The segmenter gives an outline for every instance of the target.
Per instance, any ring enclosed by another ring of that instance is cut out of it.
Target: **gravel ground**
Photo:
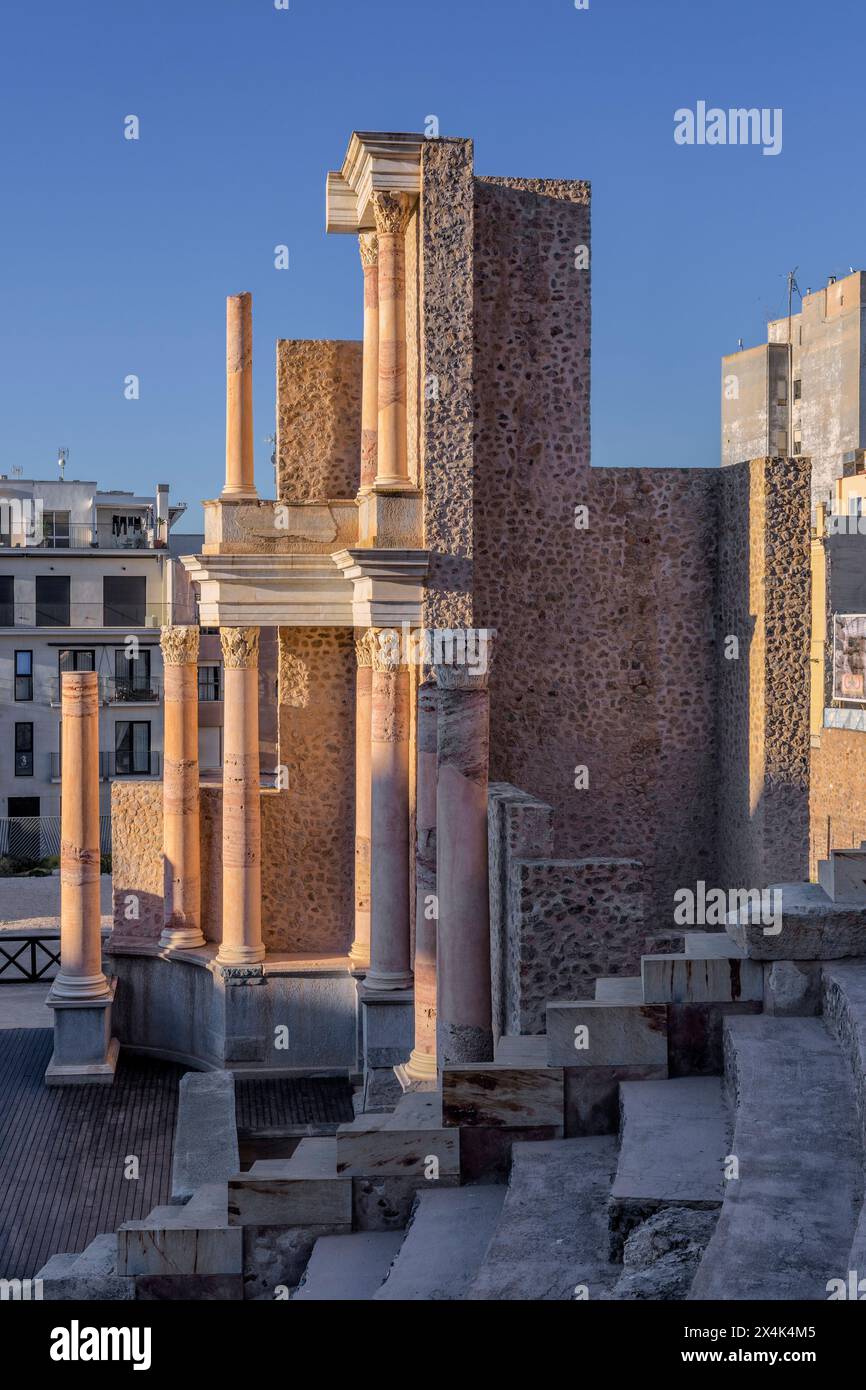
[[[0,931],[59,926],[60,892],[59,874],[46,877],[0,877]],[[111,875],[102,875],[100,887],[102,925],[110,928],[112,919]]]

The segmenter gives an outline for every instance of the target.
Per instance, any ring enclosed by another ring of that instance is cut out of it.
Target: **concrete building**
[[[166,621],[196,618],[196,595],[177,556],[201,544],[197,536],[179,537],[174,529],[186,506],[170,504],[168,486],[160,484],[153,497],[100,488],[93,481],[51,480],[0,479],[0,776],[0,849],[23,859],[57,852],[60,808],[61,714],[60,678],[64,671],[94,671],[98,677],[100,810],[103,820],[103,844],[107,849],[111,783],[118,777],[159,778],[163,746],[163,673],[158,631]],[[199,679],[203,706],[201,753],[203,765],[217,771],[221,765],[221,693],[218,639],[204,637]]]
[[[768,323],[768,343],[725,356],[722,360],[722,466],[765,455],[806,455],[811,459],[813,503],[831,504],[835,499],[834,483],[855,463],[856,454],[866,448],[866,275],[859,270],[841,279],[832,278],[823,289],[803,295],[801,312]]]

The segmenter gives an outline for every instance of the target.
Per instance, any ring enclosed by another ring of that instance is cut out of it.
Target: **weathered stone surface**
[[[200,1073],[190,1072],[182,1077],[179,1088],[177,1121],[172,1161],[172,1201],[185,1202],[205,1183],[218,1183],[231,1177],[239,1167],[234,1078],[229,1071]]]
[[[348,1178],[335,1175],[318,1177],[294,1176],[288,1159],[280,1175],[277,1162],[271,1162],[268,1173],[242,1174],[231,1179],[228,1186],[228,1215],[231,1226],[291,1226],[295,1227],[324,1226],[338,1227],[351,1224],[352,1194],[351,1183]]]
[[[547,1010],[548,1061],[551,1066],[585,1067],[635,1065],[667,1065],[667,1032],[665,1007],[661,1005],[611,1005],[592,1000],[548,1003]]]
[[[619,1122],[619,1086],[621,1081],[662,1080],[668,1075],[667,1064],[645,1066],[628,1066],[568,1067],[564,1068],[565,1084],[565,1137],[605,1136],[617,1133]]]
[[[350,1226],[336,1228],[330,1225],[306,1227],[279,1226],[244,1226],[243,1232],[243,1258],[244,1296],[247,1301],[270,1301],[284,1298],[299,1284],[316,1241],[320,1236],[350,1233]]]
[[[821,967],[818,963],[785,961],[775,961],[763,964],[764,978],[764,1011],[775,1016],[813,1016],[821,1012]]]
[[[763,999],[763,970],[759,963],[747,959],[710,957],[704,959],[687,955],[655,955],[643,957],[641,974],[644,1003],[696,1003],[758,1001]]]
[[[495,1229],[505,1195],[503,1189],[491,1185],[419,1193],[403,1243],[385,1281],[374,1296],[374,1301],[407,1301],[456,1300],[465,1297]]]
[[[365,1301],[371,1298],[384,1281],[402,1243],[402,1232],[356,1232],[350,1235],[320,1237],[316,1242],[301,1282],[293,1297],[297,1301]]]
[[[513,1068],[493,1063],[476,1063],[444,1068],[442,1072],[442,1108],[443,1124],[448,1126],[501,1128],[551,1126],[558,1128],[563,1124],[563,1073],[560,1067]]]
[[[366,1131],[343,1125],[337,1132],[337,1174],[351,1178],[422,1175],[434,1165],[442,1176],[459,1175],[459,1131],[444,1128],[400,1129],[383,1128]]]
[[[687,1297],[697,1266],[712,1235],[717,1219],[717,1212],[696,1210],[680,1207],[669,1207],[653,1214],[633,1231],[626,1241],[623,1253],[623,1272],[616,1284],[601,1297],[611,1300],[650,1300],[661,1301],[682,1300]]]
[[[760,1000],[745,1003],[689,1004],[672,1004],[667,1007],[668,1031],[668,1069],[670,1077],[717,1076],[723,1071],[723,1025],[727,1017],[760,1014],[764,1008]]]
[[[135,1299],[141,1301],[242,1301],[244,1297],[243,1276],[239,1273],[235,1275],[140,1275],[134,1279]]]
[[[360,481],[362,343],[358,342],[331,340],[277,340],[277,497],[284,502],[304,502],[355,497]]]
[[[429,1190],[434,1180],[418,1174],[410,1176],[381,1176],[352,1179],[353,1197],[353,1229],[360,1231],[398,1231],[406,1227],[417,1192]],[[450,1188],[460,1186],[460,1176],[440,1176],[435,1182],[436,1187]]]
[[[735,942],[742,947],[750,958],[761,960],[831,960],[866,955],[866,906],[833,903],[818,884],[797,882],[774,885],[769,891],[781,893],[781,931],[769,933],[760,919],[752,921],[753,910],[751,906],[728,920],[727,930]]]
[[[118,1273],[122,1275],[167,1275],[238,1274],[241,1268],[242,1233],[238,1230],[208,1226],[151,1225],[146,1222],[124,1224],[118,1233]]]

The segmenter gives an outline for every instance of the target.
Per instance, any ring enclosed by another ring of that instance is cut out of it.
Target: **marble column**
[[[44,1077],[48,1085],[112,1082],[119,1045],[111,1036],[111,1009],[115,984],[107,980],[102,968],[100,888],[99,726],[98,675],[94,672],[65,672],[61,678],[61,709],[62,725],[60,900],[61,965],[45,1003],[54,1010],[54,1051]]]
[[[354,937],[349,956],[357,968],[367,968],[370,962],[370,936],[371,792],[371,737],[373,634],[368,630],[355,643],[357,665],[355,715],[355,820]]]
[[[201,929],[200,828],[198,740],[198,672],[199,630],[197,626],[171,626],[162,627],[161,644],[164,672],[164,748],[163,801],[164,921],[160,944],[165,948],[193,948],[206,945]]]
[[[368,990],[400,990],[411,986],[409,892],[409,671],[402,661],[399,632],[372,630],[371,772],[371,931],[370,968],[364,984]]]
[[[254,465],[252,375],[252,296],[248,293],[227,297],[226,346],[226,480],[221,496],[226,499],[239,498],[255,498]]]
[[[372,199],[378,243],[379,343],[377,468],[374,488],[389,491],[409,488],[407,445],[407,356],[405,298],[405,233],[413,202],[409,194],[401,192],[373,192]]]
[[[229,966],[260,964],[265,955],[261,927],[261,825],[259,759],[258,674],[259,629],[255,627],[227,627],[220,630],[224,672],[224,735],[222,857],[222,940],[216,962]]]
[[[376,481],[377,461],[379,345],[378,243],[376,233],[366,232],[359,235],[360,254],[363,270],[364,294],[362,380],[360,492],[368,491]]]
[[[437,1049],[439,1066],[493,1059],[488,872],[488,771],[489,735],[488,673],[472,666],[437,664],[435,670],[438,689],[437,882],[439,915],[437,937]]]
[[[435,1082],[437,1074],[436,1047],[437,989],[436,974],[437,930],[436,897],[437,886],[436,861],[437,739],[438,688],[430,676],[418,688],[416,731],[417,762],[416,799],[415,887],[416,891],[414,977],[414,1047],[404,1070],[407,1082]]]

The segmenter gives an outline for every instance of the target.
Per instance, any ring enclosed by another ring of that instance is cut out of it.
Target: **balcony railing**
[[[158,777],[161,772],[161,753],[153,752],[147,755],[103,751],[99,751],[99,778],[104,781],[119,777]],[[49,756],[49,765],[50,781],[61,781],[61,754],[51,752]]]
[[[60,855],[60,818],[44,816],[0,818],[0,857],[13,859],[25,862],[37,862],[43,859]],[[111,820],[109,816],[100,816],[100,849],[103,854],[111,853]]]
[[[0,550],[35,549],[67,550],[72,549],[150,550],[155,549],[152,532],[146,529],[117,534],[113,533],[109,527],[96,528],[88,524],[72,523],[52,528],[46,524],[40,534],[38,527],[33,533],[22,531],[0,531]]]
[[[162,697],[163,682],[161,678],[153,679],[108,677],[99,675],[99,699],[105,705],[130,704],[158,704]],[[49,701],[52,706],[60,706],[62,702],[62,682],[60,676],[49,680]]]
[[[68,603],[53,602],[31,603],[0,601],[0,627],[46,628],[113,629],[126,633],[142,630],[156,630],[165,624],[195,624],[198,620],[194,605],[167,604],[163,602],[125,603],[78,602],[74,600]]]

